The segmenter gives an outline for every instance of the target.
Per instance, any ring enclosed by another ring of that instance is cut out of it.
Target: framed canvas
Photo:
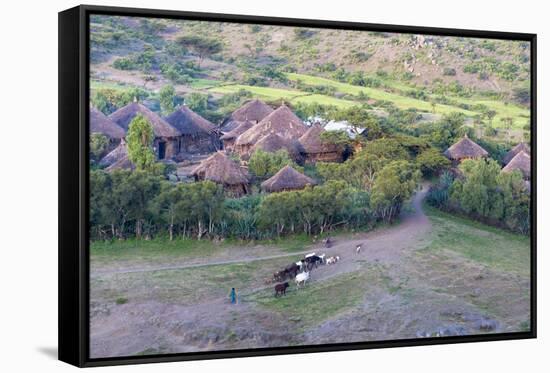
[[[80,6],[59,13],[59,359],[81,367],[436,344],[535,338],[536,330],[536,35],[513,33],[92,6]]]

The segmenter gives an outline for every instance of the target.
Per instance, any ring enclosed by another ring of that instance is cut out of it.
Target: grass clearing
[[[421,111],[432,112],[432,105],[428,102],[393,93],[387,92],[381,89],[357,86],[332,80],[330,79],[303,74],[291,73],[285,74],[289,79],[294,81],[301,80],[303,83],[311,85],[325,85],[334,87],[338,91],[342,93],[356,95],[362,92],[370,98],[377,100],[392,101],[399,109],[404,109],[415,108]],[[468,116],[474,116],[474,112],[466,110],[456,107],[447,105],[437,104],[435,109],[436,113],[445,114],[452,112],[461,112]]]
[[[432,240],[425,250],[450,250],[476,262],[481,263],[498,270],[516,273],[525,276],[529,276],[530,270],[530,238],[512,233],[440,211],[424,204],[424,209],[433,224]]]
[[[139,272],[103,274],[99,277],[91,277],[91,283],[92,299],[98,300],[102,298],[103,302],[122,304],[117,301],[122,298],[131,303],[154,301],[165,303],[185,305],[191,305],[212,300],[229,299],[229,292],[232,286],[236,288],[240,296],[240,292],[246,293],[247,289],[267,286],[271,292],[272,286],[263,284],[265,279],[272,276],[274,272],[297,260],[299,256],[297,254],[296,258],[288,257],[273,259],[268,259],[251,262],[213,265],[180,269],[168,269]]]
[[[364,296],[365,290],[365,284],[369,283],[369,271],[359,271],[338,276],[326,281],[317,282],[311,281],[306,285],[298,289],[293,283],[287,291],[287,296],[274,298],[272,289],[259,291],[243,298],[245,302],[254,302],[266,309],[282,314],[289,320],[293,321],[299,329],[307,329],[339,314],[352,309],[360,304]],[[307,299],[307,304],[303,301]]]

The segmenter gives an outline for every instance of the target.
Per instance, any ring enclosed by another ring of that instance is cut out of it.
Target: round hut
[[[521,172],[525,180],[530,180],[531,172],[531,159],[529,154],[523,151],[518,152],[512,159],[502,170],[502,172],[511,172],[517,170]]]
[[[223,143],[223,148],[228,151],[233,151],[235,143],[236,138],[249,129],[255,124],[250,121],[246,120],[246,121],[240,123],[237,127],[221,136],[220,139]]]
[[[159,160],[173,158],[178,152],[178,140],[181,135],[179,131],[159,116],[143,105],[135,101],[110,114],[109,118],[121,127],[127,132],[131,121],[139,114],[143,115],[149,122],[152,125],[155,138],[153,144],[156,155]]]
[[[125,158],[128,158],[128,151],[126,143],[122,138],[118,146],[106,155],[99,161],[99,165],[103,167],[108,167],[116,163]]]
[[[256,142],[252,147],[250,151],[250,156],[257,150],[261,150],[272,153],[276,152],[280,150],[286,150],[291,158],[295,161],[301,163],[303,159],[300,154],[299,144],[297,140],[292,140],[284,138],[277,134],[273,133],[269,133]],[[243,155],[242,157],[245,161],[248,157],[248,155]]]
[[[323,142],[320,135],[325,132],[324,128],[319,124],[314,124],[306,131],[307,132],[298,139],[301,147],[300,151],[302,154],[306,163],[325,162],[342,162],[343,160],[344,149],[339,145]]]
[[[312,186],[316,184],[315,180],[297,171],[289,165],[287,165],[280,170],[273,176],[261,184],[261,189],[266,192],[276,192],[296,190],[301,190],[310,185]]]
[[[300,138],[308,129],[304,124],[287,106],[283,104],[253,127],[246,131],[237,138],[235,142],[235,151],[241,155],[250,154],[251,147],[263,137],[271,133],[276,134],[285,139],[292,140]]]
[[[522,142],[513,147],[509,152],[505,153],[507,154],[503,157],[503,160],[504,164],[508,164],[517,154],[523,151],[524,152],[530,155],[530,149],[529,147],[526,143]]]
[[[104,114],[100,111],[94,107],[90,107],[90,134],[98,133],[106,136],[111,144],[114,144],[113,148],[116,147],[125,136],[125,130],[110,119]]]
[[[460,162],[466,159],[474,159],[486,157],[488,156],[488,152],[469,138],[466,134],[463,138],[448,148],[444,153],[445,156],[451,160],[456,162]]]
[[[105,170],[106,171],[110,173],[117,170],[135,170],[135,166],[129,159],[128,155],[125,155],[114,163],[107,167]]]
[[[218,151],[203,161],[195,168],[190,172],[196,181],[203,180],[209,180],[222,185],[226,194],[236,197],[240,197],[248,192],[249,177],[248,172],[222,152]]]
[[[166,122],[179,131],[181,135],[178,139],[178,153],[181,152],[192,154],[209,153],[219,150],[221,146],[219,138],[219,133],[217,127],[212,123],[198,114],[194,112],[185,105],[182,105],[174,112],[165,118]]]
[[[271,107],[260,100],[255,99],[246,103],[238,109],[233,112],[222,124],[221,131],[227,133],[235,129],[242,123],[246,121],[250,121],[254,124],[258,123],[268,115],[274,111]]]

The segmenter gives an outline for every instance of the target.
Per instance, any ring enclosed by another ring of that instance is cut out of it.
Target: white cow
[[[309,278],[309,272],[303,272],[296,275],[295,281],[297,286],[301,286],[299,285],[301,284],[305,285],[307,281]]]

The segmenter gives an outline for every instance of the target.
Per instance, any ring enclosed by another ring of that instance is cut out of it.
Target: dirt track
[[[92,298],[91,337],[91,357],[258,347],[408,338],[439,335],[455,335],[488,332],[509,331],[519,323],[517,316],[525,313],[525,301],[510,305],[510,315],[489,313],[480,306],[477,298],[492,294],[504,285],[509,296],[524,291],[525,282],[511,280],[482,266],[451,256],[437,257],[415,254],[428,244],[431,225],[421,206],[427,187],[415,194],[412,212],[405,213],[398,225],[364,234],[356,234],[348,239],[339,237],[331,248],[326,250],[316,245],[301,253],[235,257],[243,254],[237,250],[230,250],[230,257],[207,259],[201,263],[180,263],[169,266],[146,267],[92,272],[92,278],[99,282],[122,276],[145,276],[173,271],[206,269],[238,263],[251,263],[261,269],[263,262],[269,263],[313,251],[340,256],[341,260],[337,265],[321,267],[311,272],[311,281],[315,284],[328,284],[346,274],[368,272],[370,280],[353,285],[361,287],[363,300],[345,312],[340,312],[298,333],[294,324],[288,322],[287,315],[260,306],[248,297],[261,292],[270,294],[272,285],[266,285],[258,281],[252,281],[239,289],[240,304],[230,305],[226,296],[206,295],[196,303],[160,302],[145,296],[145,300],[121,305],[109,305]],[[138,288],[137,294],[146,294],[156,289]],[[363,243],[362,253],[356,255],[355,248],[358,243]],[[231,287],[230,283],[223,283],[222,287]]]

